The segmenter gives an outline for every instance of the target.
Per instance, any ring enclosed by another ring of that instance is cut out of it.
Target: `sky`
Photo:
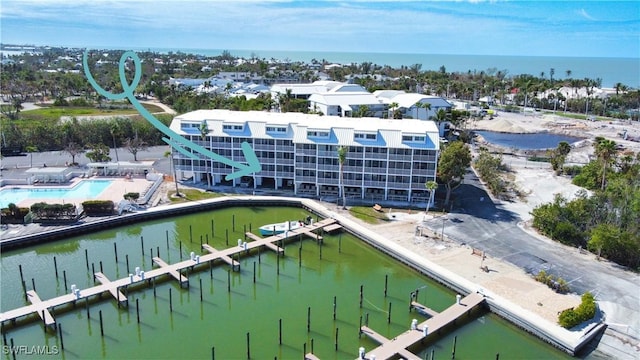
[[[0,41],[5,44],[25,44],[78,47],[130,49],[136,48],[256,50],[316,51],[437,54],[549,56],[606,57],[640,58],[640,1],[481,1],[363,1],[355,0],[333,1],[275,1],[229,0],[225,1],[133,0],[124,1],[82,0],[1,0],[0,5]]]

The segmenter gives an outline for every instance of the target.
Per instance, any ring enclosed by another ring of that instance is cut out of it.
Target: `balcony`
[[[316,183],[316,177],[314,176],[295,176],[295,181],[297,182],[301,182]]]
[[[389,157],[389,161],[412,161],[412,156],[410,155],[400,155],[390,154]]]
[[[365,153],[364,158],[367,159],[387,159],[387,154],[385,153]]]
[[[370,181],[365,180],[362,184],[366,187],[374,187],[383,188],[386,186],[386,182],[384,181]]]
[[[311,155],[315,156],[317,151],[314,149],[296,149],[295,152],[296,155]]]

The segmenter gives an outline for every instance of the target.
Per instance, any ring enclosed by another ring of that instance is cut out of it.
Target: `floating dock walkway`
[[[181,274],[183,270],[202,264],[220,259],[231,265],[233,271],[240,271],[240,263],[233,259],[234,255],[239,255],[244,252],[263,246],[273,250],[280,254],[284,254],[284,249],[274,243],[288,239],[303,234],[322,242],[322,237],[315,232],[319,230],[325,231],[326,228],[333,225],[332,230],[337,229],[336,225],[340,226],[334,218],[328,218],[312,224],[290,231],[265,238],[261,238],[254,234],[248,235],[253,241],[241,244],[222,250],[218,250],[206,244],[201,247],[209,253],[202,255],[191,254],[191,258],[174,264],[168,264],[159,257],[154,257],[153,261],[158,267],[145,272],[137,268],[135,273],[127,277],[112,281],[99,271],[94,274],[94,280],[101,284],[85,289],[75,289],[74,293],[66,294],[47,300],[42,301],[34,290],[27,291],[27,297],[32,304],[0,313],[0,322],[3,326],[6,321],[14,322],[18,319],[36,313],[43,321],[46,327],[50,327],[55,330],[55,319],[51,313],[56,307],[69,304],[74,304],[86,298],[93,296],[100,296],[107,291],[118,301],[118,305],[128,305],[127,297],[119,289],[144,281],[150,282],[157,277],[168,275],[179,281],[181,286],[189,286],[188,278]]]
[[[361,332],[382,345],[366,353],[365,358],[371,359],[374,355],[376,359],[395,359],[399,357],[409,359],[420,360],[420,358],[406,349],[422,341],[428,339],[430,335],[436,333],[441,329],[455,322],[457,319],[470,312],[485,301],[484,296],[478,293],[472,293],[441,312],[421,323],[414,329],[410,329],[403,333],[392,339],[388,339],[366,326],[361,326]],[[423,331],[426,325],[427,331]]]

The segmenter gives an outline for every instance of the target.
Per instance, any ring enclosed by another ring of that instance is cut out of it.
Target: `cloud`
[[[589,14],[587,12],[585,9],[580,9],[578,13],[583,17],[589,20],[593,21],[597,21],[597,19],[593,17]]]

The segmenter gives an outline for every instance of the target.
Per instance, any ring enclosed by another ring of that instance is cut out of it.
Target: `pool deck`
[[[129,192],[135,192],[142,193],[153,183],[142,177],[135,177],[128,179],[124,177],[102,177],[96,176],[88,178],[73,178],[70,182],[59,184],[53,183],[30,185],[7,185],[0,188],[1,189],[33,189],[37,190],[48,189],[69,189],[74,187],[86,180],[107,180],[112,183],[106,188],[97,197],[67,198],[51,197],[53,198],[41,197],[32,199],[28,198],[15,203],[20,207],[29,207],[35,203],[44,202],[51,204],[56,203],[72,203],[78,206],[83,202],[87,200],[110,200],[117,204],[119,201],[123,200],[123,195]]]

